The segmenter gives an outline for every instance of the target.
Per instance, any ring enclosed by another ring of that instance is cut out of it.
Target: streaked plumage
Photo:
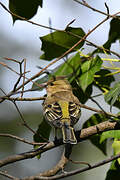
[[[63,138],[63,142],[65,143],[76,144],[77,142],[76,138],[75,138],[73,126],[76,124],[79,119],[81,110],[80,109],[79,100],[73,95],[72,90],[72,89],[69,83],[66,79],[62,79],[59,77],[57,77],[56,80],[51,83],[48,82],[48,85],[46,89],[47,91],[47,96],[44,102],[43,103],[43,109],[46,120],[53,126],[56,128],[61,128],[62,130]]]

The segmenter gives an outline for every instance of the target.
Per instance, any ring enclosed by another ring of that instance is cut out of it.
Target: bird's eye
[[[53,86],[54,85],[51,81],[50,85]]]
[[[51,108],[53,106],[50,104],[48,104],[48,108]]]

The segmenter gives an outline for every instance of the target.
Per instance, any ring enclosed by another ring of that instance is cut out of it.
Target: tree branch
[[[46,149],[51,149],[55,146],[53,142],[50,143],[49,142],[46,146],[46,144],[42,145],[37,149],[32,151],[23,153],[16,155],[9,156],[9,157],[2,160],[0,160],[0,167],[2,167],[8,164],[9,164],[19,161],[26,159],[28,159],[32,158],[36,156],[42,152],[46,151]]]
[[[84,168],[82,168],[72,171],[60,174],[61,175],[57,175],[50,177],[42,177],[38,175],[24,178],[20,180],[55,180],[60,179],[74,175],[78,174],[79,173],[85,172],[85,171],[93,169],[97,167],[99,167],[108,163],[119,158],[120,158],[120,153],[116,155],[104,160],[92,165],[88,166]]]
[[[21,97],[23,98],[19,97],[14,98],[5,96],[1,98],[12,101],[34,101],[45,100],[45,97],[39,97],[29,98],[25,98]]]
[[[31,151],[16,155],[10,156],[4,159],[0,160],[0,167],[2,167],[8,164],[14,163],[14,162],[23,160],[33,158],[39,154],[43,153],[49,150],[59,146],[63,144],[62,139],[61,139],[56,142],[58,143],[54,142],[51,142],[43,145],[39,148],[35,150]],[[78,142],[80,142],[88,138],[93,135],[104,132],[105,131],[111,130],[115,130],[119,128],[118,126],[117,128],[118,123],[116,122],[111,122],[108,121],[101,123],[94,126],[92,126],[88,128],[82,129],[80,133],[76,131],[77,137]]]
[[[56,174],[58,171],[63,170],[65,165],[67,164],[68,160],[65,156],[64,153],[63,151],[63,153],[60,160],[53,168],[49,170],[39,174],[39,176],[46,177],[52,176]],[[29,177],[28,178],[29,180]]]
[[[86,43],[87,41],[86,45],[95,47],[101,50],[105,50],[103,51],[111,53],[113,54],[119,58],[120,58],[120,54],[119,54],[116,52],[105,48],[101,46],[99,46],[96,44],[86,39],[85,40]],[[82,37],[78,35],[73,33],[74,32],[69,32],[69,31],[66,33],[73,35],[75,37],[81,38]]]
[[[88,4],[85,0],[82,0],[82,2],[78,0],[73,0],[73,1],[78,3],[96,12],[102,14],[111,18],[115,18],[120,19],[120,17],[117,17],[115,13],[115,15],[112,15],[108,14],[108,10],[107,8],[107,13],[106,13],[95,8],[94,8]],[[118,14],[120,13],[119,11]],[[106,5],[105,6],[106,8]]]
[[[78,142],[83,141],[83,140],[88,138],[93,135],[101,133],[105,131],[113,130],[120,129],[120,127],[118,123],[116,122],[104,121],[106,122],[103,122],[93,126],[91,126],[87,128],[82,129],[80,135],[80,140],[79,138]]]
[[[67,163],[69,161],[69,157],[72,152],[72,149],[73,145],[69,144],[65,144],[64,152],[63,153],[59,162],[51,169],[43,172],[36,176],[46,177],[53,176],[54,175],[61,170],[64,172],[64,167]],[[29,179],[29,177],[26,178]]]

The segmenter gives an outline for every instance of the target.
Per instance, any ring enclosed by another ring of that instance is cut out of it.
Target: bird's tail
[[[70,126],[68,122],[64,122],[62,127],[63,141],[65,143],[73,144],[77,144],[77,141],[74,133],[74,129]]]

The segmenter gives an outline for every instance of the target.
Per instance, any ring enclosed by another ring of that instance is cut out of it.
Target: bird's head
[[[53,94],[57,92],[66,91],[72,91],[72,88],[68,81],[65,77],[61,76],[56,76],[58,77],[55,77],[51,79],[48,81],[46,89],[47,91],[48,96]]]

